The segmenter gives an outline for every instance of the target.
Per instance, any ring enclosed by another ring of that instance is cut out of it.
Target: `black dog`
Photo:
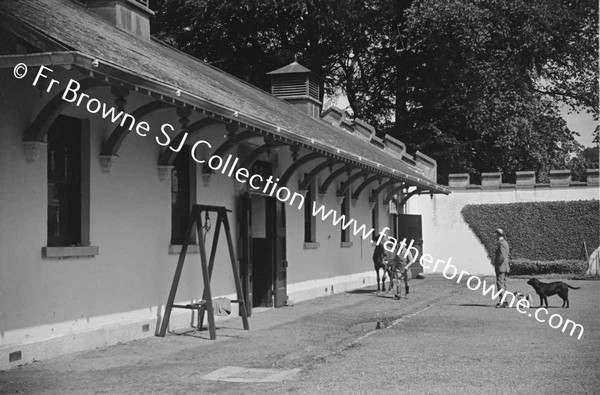
[[[563,303],[562,307],[569,308],[568,291],[569,288],[574,289],[578,289],[581,287],[574,287],[560,281],[556,282],[549,283],[545,283],[541,282],[535,278],[531,278],[527,283],[533,287],[540,298],[540,307],[542,307],[545,301],[546,309],[548,305],[547,297],[557,294],[563,299]]]

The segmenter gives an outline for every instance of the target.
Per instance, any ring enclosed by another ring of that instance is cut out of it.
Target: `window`
[[[271,163],[264,161],[258,160],[253,163],[250,174],[254,175],[256,174],[262,176],[262,181],[259,183],[255,180],[254,185],[258,184],[261,186],[255,190],[258,192],[263,192],[265,186],[268,178],[272,176],[273,172],[273,166]],[[270,185],[267,189],[272,188]],[[264,193],[269,193],[269,190]]]
[[[379,224],[379,202],[377,201],[374,206],[372,210],[372,227],[374,230],[372,234],[372,238],[374,241],[379,238],[378,237],[380,231]]]
[[[82,236],[82,196],[84,196],[82,189],[82,136],[80,120],[64,116],[59,116],[49,129],[47,141],[47,177],[48,181],[47,244],[50,247],[83,245],[86,241]]]
[[[65,258],[92,257],[99,254],[99,247],[90,245],[90,130],[88,121],[82,120],[60,115],[49,128],[47,140],[47,245],[42,248],[42,257],[47,258]]]
[[[313,179],[309,185],[306,194],[305,198],[304,211],[304,243],[316,243],[316,219],[312,211],[313,207],[313,203],[316,199],[316,190],[315,179]]]
[[[342,201],[341,206],[341,212],[345,219],[346,224],[350,219],[350,195],[348,190],[345,195]],[[350,240],[350,231],[349,227],[343,228],[342,226],[341,231],[341,243],[348,243]]]
[[[172,218],[171,235],[171,245],[182,245],[185,238],[185,234],[187,226],[187,222],[190,212],[191,183],[190,164],[190,146],[184,146],[175,158],[171,172],[171,213]]]

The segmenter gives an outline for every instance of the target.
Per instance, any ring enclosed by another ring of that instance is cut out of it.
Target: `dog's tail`
[[[580,289],[580,287],[574,287],[570,285],[565,283],[569,288],[574,289]]]

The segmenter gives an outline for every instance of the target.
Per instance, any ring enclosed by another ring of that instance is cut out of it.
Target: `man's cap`
[[[503,229],[499,228],[495,230],[495,233],[499,235],[504,236],[504,232]]]

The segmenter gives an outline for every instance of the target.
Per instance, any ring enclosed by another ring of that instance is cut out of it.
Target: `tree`
[[[341,89],[348,98],[352,114],[382,127],[393,121],[393,88],[387,84],[389,72],[387,58],[395,53],[393,46],[394,37],[397,33],[396,26],[388,21],[391,1],[379,0],[368,2],[357,0],[269,0],[263,1],[241,0],[156,0],[155,7],[157,14],[153,21],[153,28],[157,37],[192,55],[259,87],[268,91],[269,83],[266,73],[289,63],[295,59],[324,78],[324,89],[330,95],[334,95]]]
[[[552,168],[565,168],[570,154],[580,149],[572,133],[559,115],[558,104],[565,103],[576,109],[586,108],[598,116],[597,57],[597,3],[554,0],[527,1],[523,0],[453,0],[449,1],[421,0],[408,9],[403,36],[417,44],[410,48],[419,62],[411,74],[413,91],[406,104],[412,129],[405,133],[405,140],[435,157],[440,165],[441,172],[464,171],[475,173],[486,171],[501,171],[509,176],[520,170],[534,170],[543,173]]]
[[[501,171],[509,176],[520,170],[546,171],[567,166],[570,155],[580,148],[558,112],[557,105],[564,102],[574,110],[586,109],[598,115],[598,75],[597,22],[598,6],[597,2],[570,0],[383,0],[157,0],[154,27],[159,36],[181,49],[263,89],[269,89],[266,73],[295,59],[325,78],[324,87],[330,95],[340,90],[347,96],[353,115],[374,125],[380,134],[389,133],[407,143],[410,150],[421,150],[438,160],[438,174],[443,176],[450,172],[468,172]]]
[[[600,148],[598,145],[594,147],[588,147],[581,150],[578,155],[572,158],[571,159],[568,167],[571,171],[572,176],[572,180],[577,181],[582,181],[586,180],[586,175],[587,169],[599,169],[599,160]]]

